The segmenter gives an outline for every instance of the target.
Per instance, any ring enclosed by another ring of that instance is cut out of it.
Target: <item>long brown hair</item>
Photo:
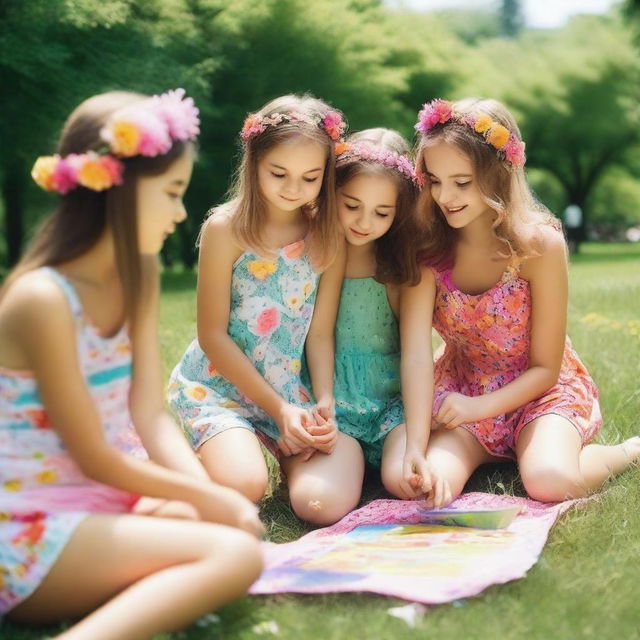
[[[358,175],[367,174],[389,178],[397,187],[396,212],[390,228],[384,235],[375,241],[376,274],[375,279],[382,283],[416,285],[420,278],[416,252],[421,245],[420,228],[417,221],[416,204],[418,192],[414,184],[397,170],[378,163],[356,157],[343,163],[339,163],[336,169],[336,185],[338,189]],[[347,142],[366,144],[374,149],[379,149],[410,157],[410,147],[398,132],[384,128],[372,128],[351,135],[347,138]]]
[[[432,198],[423,151],[426,147],[442,142],[456,147],[470,159],[479,190],[484,201],[495,213],[493,228],[496,237],[504,248],[496,254],[496,259],[522,259],[539,255],[541,244],[540,225],[549,225],[559,229],[558,220],[534,196],[526,180],[523,167],[514,165],[501,158],[493,147],[469,125],[456,119],[452,119],[443,124],[438,124],[418,139],[416,155],[418,172],[427,175],[426,183],[418,202],[418,211],[426,227],[425,243],[421,253],[421,260],[428,264],[452,264],[457,232],[448,225],[439,207]],[[505,127],[521,140],[521,135],[515,120],[503,104],[493,99],[467,98],[453,103],[453,110],[463,118],[465,114],[474,115],[484,114]]]
[[[218,213],[230,215],[232,232],[239,245],[250,247],[259,253],[267,255],[272,252],[264,244],[264,225],[267,209],[259,188],[258,177],[258,163],[270,149],[297,136],[303,136],[318,143],[326,150],[326,164],[320,192],[315,202],[302,208],[309,221],[309,254],[317,270],[322,270],[331,264],[338,252],[339,230],[335,200],[335,163],[334,142],[321,127],[293,119],[268,128],[261,133],[250,138],[244,145],[244,151],[231,188],[229,202],[211,210],[209,214]],[[297,113],[312,117],[317,116],[324,117],[329,111],[336,111],[324,102],[310,95],[285,95],[270,102],[257,112],[257,116],[264,117],[276,113]]]
[[[137,182],[140,177],[158,175],[166,171],[171,164],[184,153],[188,143],[177,141],[167,154],[154,157],[137,156],[121,160],[125,166],[122,184],[100,192],[80,186],[60,197],[59,204],[49,217],[43,221],[20,260],[5,280],[1,293],[23,273],[46,265],[55,266],[78,257],[92,248],[108,227],[112,233],[118,271],[123,288],[126,316],[131,327],[135,323],[136,309],[145,298],[146,290],[142,272],[142,262],[138,247],[137,210]],[[82,103],[71,113],[63,128],[56,151],[60,156],[100,149],[105,145],[99,132],[113,113],[126,106],[148,99],[147,95],[118,91],[93,96]]]

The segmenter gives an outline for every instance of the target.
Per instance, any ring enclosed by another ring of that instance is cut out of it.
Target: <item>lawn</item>
[[[537,565],[520,581],[492,587],[476,598],[428,608],[415,630],[387,614],[387,609],[403,602],[373,595],[354,595],[251,597],[227,607],[206,625],[196,626],[182,633],[161,637],[189,640],[276,638],[281,640],[320,639],[406,639],[442,637],[520,639],[640,639],[640,468],[634,468],[607,485],[585,508],[567,513],[556,525]],[[597,441],[610,443],[640,432],[640,384],[637,377],[640,358],[640,245],[623,244],[611,245],[587,244],[572,261],[569,330],[575,347],[599,385],[605,425]],[[161,323],[162,352],[167,374],[193,336],[195,328],[195,277],[189,273],[165,273]],[[272,496],[263,503],[262,513],[270,539],[278,542],[296,539],[308,529],[288,509],[285,488],[274,480]],[[523,495],[512,464],[480,469],[469,482],[469,489]],[[0,640],[36,640],[57,630],[26,631],[5,623],[0,628]],[[367,477],[366,499],[385,495],[374,476]]]

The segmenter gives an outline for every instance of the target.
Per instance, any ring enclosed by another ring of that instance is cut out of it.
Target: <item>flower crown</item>
[[[341,142],[336,145],[336,166],[340,166],[352,161],[362,160],[378,164],[396,170],[406,179],[410,180],[416,185],[421,186],[412,162],[408,157],[385,149],[375,147],[370,144],[359,142],[351,143]]]
[[[514,133],[485,114],[465,114],[456,112],[451,101],[437,99],[423,105],[422,109],[419,113],[415,128],[420,134],[425,134],[439,124],[443,124],[452,120],[467,125],[484,138],[485,142],[491,145],[503,156],[506,161],[515,166],[521,166],[525,164],[525,143]]]
[[[194,140],[200,132],[198,112],[192,98],[185,98],[185,89],[176,89],[123,108],[114,113],[99,133],[106,146],[98,151],[91,151],[81,154],[42,156],[37,159],[31,173],[34,180],[43,189],[65,194],[79,185],[95,191],[103,191],[121,183],[124,165],[118,158],[126,158],[140,155],[150,157],[167,154],[175,141]]]
[[[269,127],[275,127],[282,123],[297,122],[305,123],[322,128],[332,141],[336,141],[340,140],[346,128],[346,124],[343,119],[341,114],[336,111],[329,111],[325,114],[316,114],[310,115],[295,111],[284,113],[278,111],[267,116],[261,116],[257,114],[251,114],[245,119],[240,136],[245,144],[252,138],[262,133]]]

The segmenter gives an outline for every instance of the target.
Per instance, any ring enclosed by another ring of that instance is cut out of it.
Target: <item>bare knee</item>
[[[217,584],[222,579],[229,579],[228,587],[234,588],[240,592],[245,592],[248,588],[258,577],[263,570],[264,562],[259,540],[250,534],[241,530],[225,527],[221,536],[220,526],[214,525],[216,534],[211,536],[212,544],[203,551],[201,561],[211,565],[211,577]]]
[[[384,465],[381,469],[381,481],[387,492],[396,497],[404,500],[409,499],[414,499],[416,496],[410,493],[403,488],[402,479],[402,470],[400,466],[398,469],[390,469]]]
[[[360,498],[360,487],[352,490],[339,490],[332,484],[321,478],[314,478],[312,487],[310,482],[305,482],[303,486],[290,487],[290,499],[292,507],[297,516],[310,523],[320,526],[330,525],[336,522],[356,507]]]
[[[225,473],[218,469],[213,472],[208,470],[212,479],[219,484],[232,488],[239,492],[254,503],[259,502],[265,495],[268,487],[269,475],[265,464],[262,468],[247,470],[240,470],[235,473],[231,472]]]
[[[573,473],[569,470],[556,468],[552,466],[547,467],[541,466],[528,472],[522,472],[522,478],[525,489],[530,497],[541,502],[557,502],[568,499],[584,497],[588,492],[579,473]]]

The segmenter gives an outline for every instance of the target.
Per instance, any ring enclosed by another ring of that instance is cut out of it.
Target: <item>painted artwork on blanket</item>
[[[285,593],[370,592],[398,597],[427,604],[443,603],[478,594],[492,584],[499,584],[523,577],[538,559],[553,523],[572,503],[546,505],[522,498],[475,493],[462,496],[451,505],[451,510],[467,511],[465,526],[451,526],[426,522],[424,501],[377,500],[353,512],[331,527],[316,530],[291,543],[281,544],[265,543],[266,570],[249,591],[254,594]],[[494,526],[512,520],[506,528],[482,528],[469,526],[469,518],[486,526],[490,517]],[[447,521],[454,516],[446,510]],[[497,515],[488,511],[505,511]]]

